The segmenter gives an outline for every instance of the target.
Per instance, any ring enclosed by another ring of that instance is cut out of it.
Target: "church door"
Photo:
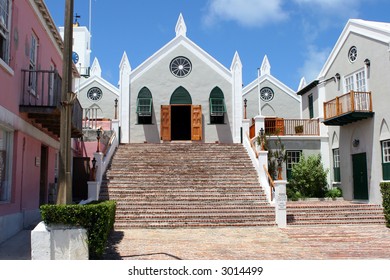
[[[161,140],[165,141],[178,140],[187,140],[198,141],[202,140],[202,112],[201,105],[161,105]]]

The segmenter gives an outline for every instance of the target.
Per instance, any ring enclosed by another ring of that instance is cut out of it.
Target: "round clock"
[[[180,56],[173,59],[170,64],[170,70],[173,75],[177,77],[185,77],[190,74],[190,73],[192,69],[192,65],[189,59],[185,57],[181,56]]]
[[[265,87],[260,90],[260,96],[261,100],[262,100],[266,102],[271,101],[273,99],[274,95],[274,93],[272,89],[268,87]]]
[[[350,48],[348,54],[348,58],[350,62],[355,62],[357,58],[357,48],[354,46]]]
[[[76,64],[79,60],[79,55],[75,52],[73,52],[72,55],[72,59],[74,64]]]
[[[87,96],[90,100],[97,101],[101,99],[103,94],[101,89],[97,87],[93,87],[89,89],[87,93]]]

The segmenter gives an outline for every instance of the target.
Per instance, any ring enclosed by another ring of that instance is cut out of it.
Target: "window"
[[[34,33],[31,36],[30,55],[30,60],[29,71],[30,69],[29,76],[29,89],[31,93],[35,95],[36,94],[37,78],[37,71],[36,73],[37,67],[37,62],[38,44],[38,40]]]
[[[390,140],[384,140],[386,141],[382,141],[382,164],[383,176],[383,180],[390,180]]]
[[[310,119],[314,117],[314,111],[313,96],[311,93],[308,97],[308,103],[309,111],[309,115]]]
[[[210,123],[213,124],[224,124],[225,120],[226,107],[224,97],[224,95],[222,91],[219,87],[215,87],[210,94],[209,102],[210,106]]]
[[[268,87],[265,87],[260,90],[260,96],[261,100],[266,101],[264,102],[268,102],[271,101],[274,97],[274,93],[272,89]]]
[[[361,71],[355,73],[351,75],[345,77],[345,92],[347,93],[351,91],[364,92],[367,90],[366,87],[366,79],[365,70],[361,70]]]
[[[138,95],[137,102],[137,107],[136,111],[137,115],[137,120],[138,124],[152,124],[152,106],[153,102],[152,101],[152,97],[151,93],[148,88],[144,87],[139,93]]]
[[[357,58],[358,53],[357,50],[356,46],[352,46],[349,50],[348,54],[348,58],[351,63],[355,62]]]
[[[101,99],[103,95],[103,93],[101,89],[97,87],[93,87],[88,90],[87,95],[88,99],[89,99],[93,101],[97,101],[101,100]]]
[[[11,164],[12,154],[11,156],[12,149],[11,144],[12,139],[11,137],[11,133],[5,130],[0,127],[0,202],[10,201],[11,181]]]
[[[9,33],[10,28],[9,24],[10,20],[9,21],[10,5],[11,0],[0,0],[0,59],[4,61],[4,62],[8,64],[9,62]]]
[[[170,64],[170,70],[173,75],[179,78],[185,77],[190,74],[191,70],[192,70],[192,66],[191,62],[188,58],[180,56],[173,59]]]
[[[292,176],[292,169],[294,165],[295,164],[299,162],[302,152],[303,151],[286,151],[287,157],[286,167],[287,171],[287,180],[290,180]]]
[[[333,164],[334,176],[334,180],[335,182],[339,182],[341,181],[340,170],[340,159],[339,148],[335,148],[337,149],[333,149]]]

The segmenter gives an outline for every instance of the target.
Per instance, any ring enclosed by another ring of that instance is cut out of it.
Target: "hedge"
[[[390,227],[390,182],[383,182],[380,184],[383,202],[382,206],[383,205],[386,222],[387,227]]]
[[[109,234],[113,226],[115,220],[116,202],[114,201],[104,201],[102,202],[95,202],[85,205],[42,205],[40,208],[42,219],[46,225],[59,224],[84,227],[87,231],[88,238],[89,258],[92,259],[100,259],[105,249]]]

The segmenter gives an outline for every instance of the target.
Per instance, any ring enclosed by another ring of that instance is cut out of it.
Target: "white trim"
[[[272,83],[277,87],[299,102],[301,102],[300,99],[293,90],[271,75],[265,74],[252,82],[243,88],[243,97],[246,95],[251,91],[257,87],[262,83],[267,80]]]
[[[100,84],[108,89],[117,96],[119,97],[119,88],[118,88],[114,86],[110,83],[104,79],[98,76],[92,76],[89,78],[80,85],[78,89],[75,90],[80,91],[86,88],[93,83],[96,82]]]
[[[14,72],[12,68],[4,61],[1,58],[0,61],[0,67],[2,68],[12,76],[14,76]]]
[[[225,79],[229,82],[232,80],[231,73],[227,68],[220,63],[205,51],[198,46],[188,38],[183,36],[178,36],[173,39],[145,61],[131,72],[130,76],[131,84],[139,78],[147,71],[176,49],[180,46],[182,46],[186,48],[190,51],[196,56],[211,67],[214,71],[218,73]]]
[[[345,42],[348,38],[351,33],[355,33],[384,43],[389,45],[390,37],[390,24],[386,23],[367,21],[355,19],[350,19],[347,23],[336,43],[328,58],[320,72],[320,73],[317,79],[321,80],[325,78],[331,66],[338,55]]]

